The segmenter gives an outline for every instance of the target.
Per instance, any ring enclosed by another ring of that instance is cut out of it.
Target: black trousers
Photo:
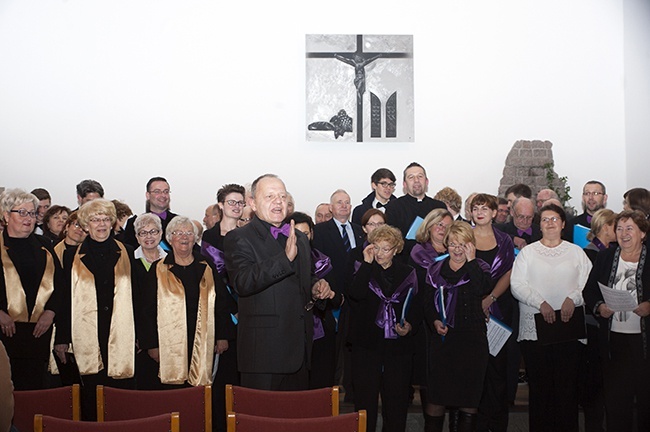
[[[520,345],[528,373],[529,395],[529,432],[578,432],[578,369],[582,349],[584,348],[580,342],[576,341],[547,345],[543,345],[536,341],[521,341]]]
[[[409,394],[413,360],[413,354],[379,352],[355,345],[352,349],[352,380],[355,391],[354,400],[355,410],[367,410],[367,432],[375,432],[378,412],[378,399],[381,394],[382,406],[383,432],[404,432],[406,424],[409,401]]]
[[[495,358],[491,354],[489,358],[484,381],[483,391],[478,411],[478,431],[507,432],[508,426],[509,409],[508,405],[507,392],[508,345],[506,344]]]
[[[637,431],[650,431],[650,360],[643,358],[641,334],[625,334],[610,332],[610,350],[602,355],[607,431],[625,432],[633,430],[633,416],[636,399],[636,411],[638,427]]]

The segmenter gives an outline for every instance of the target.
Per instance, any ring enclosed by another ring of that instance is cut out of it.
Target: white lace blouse
[[[545,246],[539,241],[527,246],[520,251],[514,263],[511,276],[511,290],[514,297],[519,301],[520,317],[518,341],[525,340],[537,340],[534,318],[534,314],[539,313],[541,304],[545,301],[555,310],[559,310],[567,296],[575,303],[576,307],[584,304],[582,293],[592,266],[591,262],[580,247],[571,243],[564,241],[558,246],[551,248]]]

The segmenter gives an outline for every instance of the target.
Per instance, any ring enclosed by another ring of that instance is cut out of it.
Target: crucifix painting
[[[411,35],[306,35],[306,132],[308,141],[339,141],[366,142],[371,141],[414,142],[413,41]]]

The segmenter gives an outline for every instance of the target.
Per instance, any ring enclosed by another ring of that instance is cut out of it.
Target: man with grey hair
[[[513,242],[518,249],[522,249],[527,245],[533,242],[540,240],[542,236],[539,225],[533,223],[535,212],[535,206],[532,200],[524,197],[514,199],[511,209],[511,220],[506,223],[497,225],[494,227],[509,235],[512,238]]]
[[[312,309],[334,294],[326,281],[316,279],[312,274],[311,251],[307,236],[295,229],[293,221],[289,224],[284,223],[287,213],[287,190],[281,179],[274,174],[266,174],[257,178],[253,183],[251,192],[252,198],[251,206],[256,214],[250,223],[227,233],[224,239],[225,262],[231,286],[238,295],[238,364],[241,375],[241,384],[246,387],[270,390],[305,390],[308,386],[308,375],[314,331]]]

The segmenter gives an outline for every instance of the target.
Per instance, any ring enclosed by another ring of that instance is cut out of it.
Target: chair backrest
[[[31,431],[33,428],[35,413],[76,421],[80,421],[80,386],[76,384],[72,386],[50,389],[23,391],[14,391],[14,399],[15,403],[13,424],[21,431]]]
[[[76,422],[38,414],[34,416],[33,427],[34,432],[134,432],[180,432],[179,419],[179,412],[174,412],[157,416],[110,422]]]
[[[334,416],[339,416],[339,390],[338,386],[312,390],[296,391],[273,391],[253,389],[230,385],[226,385],[226,413],[232,412],[265,417],[303,418]]]
[[[366,410],[361,410],[357,412],[335,416],[311,418],[275,418],[265,417],[229,412],[227,420],[227,432],[302,432],[306,431],[313,432],[329,432],[333,431],[342,432],[366,432]]]
[[[126,420],[175,412],[179,412],[181,420],[181,430],[189,432],[212,432],[212,411],[211,386],[204,386],[167,390],[128,390],[101,386],[97,386],[97,422]]]

